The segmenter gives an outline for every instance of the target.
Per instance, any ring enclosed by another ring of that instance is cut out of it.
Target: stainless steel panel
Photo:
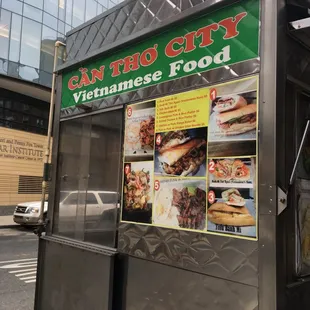
[[[189,310],[222,310],[226,309],[233,310],[258,310],[258,291],[256,287],[249,286],[221,279],[203,275],[143,260],[133,258],[129,258],[128,267],[126,298],[126,310]]]
[[[112,280],[113,276],[114,252],[101,251],[91,247],[84,246],[60,239],[50,237],[40,238],[40,247],[39,270],[37,282],[35,308],[37,310],[83,310],[87,309],[98,310],[107,310],[111,309],[113,284]]]
[[[121,223],[119,230],[119,251],[133,256],[166,264],[221,278],[238,282],[250,285],[257,286],[258,282],[257,276],[258,260],[257,242],[197,233],[130,224]]]

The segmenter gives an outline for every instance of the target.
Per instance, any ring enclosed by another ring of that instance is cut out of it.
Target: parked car
[[[89,191],[85,192],[73,191],[68,191],[64,192],[61,192],[59,207],[59,217],[61,222],[71,221],[76,218],[77,210],[77,206],[83,199],[86,204],[86,209],[84,214],[87,221],[93,220],[97,221],[103,213],[105,211],[115,209],[115,205],[118,204],[118,193],[106,191]],[[21,203],[16,206],[13,218],[16,223],[23,225],[38,225],[39,213],[41,202],[36,200],[35,202]],[[48,204],[46,200],[44,206],[44,218],[47,214]]]

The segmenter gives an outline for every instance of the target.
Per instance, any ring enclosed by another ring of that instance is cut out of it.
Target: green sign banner
[[[92,101],[161,83],[247,60],[259,57],[259,13],[260,9],[259,0],[246,0],[236,4],[222,9],[194,20],[190,21],[135,45],[131,46],[108,57],[91,63],[87,63],[77,70],[63,74],[62,102],[62,108],[88,103]]]

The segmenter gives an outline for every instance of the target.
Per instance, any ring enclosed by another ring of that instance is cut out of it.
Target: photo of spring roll
[[[222,202],[216,202],[209,207],[208,212],[208,220],[215,224],[223,225],[240,226],[253,226],[256,224],[255,220],[246,207],[234,207]]]
[[[247,105],[247,101],[244,98],[244,97],[237,95],[232,95],[228,96],[223,96],[216,99],[214,103],[215,103],[215,107],[212,109],[216,112],[220,113],[228,111],[235,110],[239,108],[243,107]]]

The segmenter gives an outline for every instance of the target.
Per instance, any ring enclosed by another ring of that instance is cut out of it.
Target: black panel
[[[126,299],[126,310],[221,310],[225,309],[234,310],[258,310],[258,292],[257,288],[236,283],[229,281],[182,270],[177,268],[173,268],[163,265],[133,258],[129,258]]]
[[[40,242],[39,272],[38,272],[35,310],[42,310],[107,310],[111,309],[112,280],[113,274],[114,253],[96,251],[86,244],[84,249],[80,246],[62,242],[52,238],[41,239]]]

